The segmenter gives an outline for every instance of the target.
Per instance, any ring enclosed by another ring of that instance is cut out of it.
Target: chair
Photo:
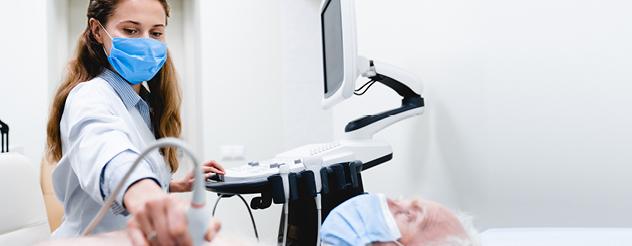
[[[45,156],[40,163],[40,182],[41,190],[46,208],[46,211],[51,232],[58,228],[61,222],[63,215],[63,206],[60,202],[55,195],[53,187],[52,178],[52,172],[55,166],[55,164],[48,162]]]
[[[50,231],[46,217],[44,203],[40,191],[37,186],[37,172],[35,167],[27,158],[20,154],[8,152],[10,153],[0,153],[0,195],[2,198],[2,207],[0,210],[0,245],[31,245],[39,241],[45,240],[50,237]]]

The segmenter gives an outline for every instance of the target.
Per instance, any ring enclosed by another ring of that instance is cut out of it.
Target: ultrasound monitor
[[[357,57],[354,2],[349,0],[324,0],[321,9],[321,25],[322,45],[324,86],[323,107],[328,108],[352,96],[358,74],[356,70],[356,61]]]

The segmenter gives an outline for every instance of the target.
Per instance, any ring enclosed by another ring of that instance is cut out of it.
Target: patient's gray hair
[[[439,241],[428,244],[428,246],[481,246],[479,234],[473,223],[473,218],[471,215],[461,212],[456,212],[455,214],[464,229],[466,234],[465,237],[460,236],[456,235],[449,236]]]

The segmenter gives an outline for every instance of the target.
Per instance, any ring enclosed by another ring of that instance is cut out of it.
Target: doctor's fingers
[[[222,174],[225,172],[221,169],[213,166],[203,166],[202,168],[203,172],[207,174],[210,173],[218,173]]]
[[[148,233],[155,233],[157,240],[153,240],[149,239],[149,243],[152,245],[162,245],[169,246],[177,244],[178,238],[171,233],[167,218],[169,210],[173,209],[172,202],[173,198],[167,197],[163,198],[149,201],[145,203],[145,209],[144,214],[148,216],[154,231]]]
[[[215,218],[214,219],[213,217],[209,223],[207,232],[205,236],[205,239],[208,241],[212,241],[213,238],[218,234],[221,229],[221,222]]]
[[[213,174],[214,173],[224,174],[224,171],[222,167],[210,166],[206,166],[206,165],[201,167],[202,171],[205,175],[205,178],[207,178]],[[188,181],[191,182],[194,180],[194,175],[193,171],[190,171],[187,175]]]
[[[203,166],[202,169],[204,176],[205,179],[210,177],[211,176],[216,173],[223,174],[224,174],[224,171],[221,170],[214,167],[211,167]],[[193,172],[191,172],[187,175],[188,177],[188,181],[190,185],[194,180],[194,177]]]
[[[213,160],[208,162],[203,165],[205,167],[214,167],[222,171],[223,173],[224,169],[223,165],[222,165],[216,161]]]
[[[132,245],[137,246],[148,246],[149,244],[147,241],[145,236],[137,221],[131,218],[128,222],[128,227],[127,231],[128,237]]]
[[[218,173],[220,174],[224,174],[224,172],[213,168],[203,169],[204,176],[203,177],[204,179],[208,179],[210,177],[214,174]],[[187,179],[188,185],[192,185],[195,180],[193,173],[190,173],[188,176],[188,181]],[[190,187],[188,191],[192,191],[190,190],[192,186],[188,186]]]
[[[170,232],[172,236],[176,238],[178,245],[192,245],[192,240],[188,232],[187,220],[186,213],[187,203],[177,200],[172,200],[170,209],[167,212],[167,218]]]

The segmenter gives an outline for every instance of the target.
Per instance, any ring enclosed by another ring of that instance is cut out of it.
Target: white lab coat
[[[97,77],[89,81],[81,83],[72,89],[66,101],[63,115],[60,124],[63,155],[53,173],[53,184],[56,195],[64,204],[64,218],[59,228],[53,234],[53,238],[79,236],[94,217],[104,202],[100,188],[100,177],[102,168],[115,156],[123,151],[130,150],[139,153],[155,140],[139,112],[135,107],[126,108],[114,89],[103,78]],[[153,151],[145,160],[165,191],[167,191],[171,177],[171,171],[158,151]],[[93,232],[97,233],[118,230],[126,228],[128,216],[119,215],[109,212]]]

